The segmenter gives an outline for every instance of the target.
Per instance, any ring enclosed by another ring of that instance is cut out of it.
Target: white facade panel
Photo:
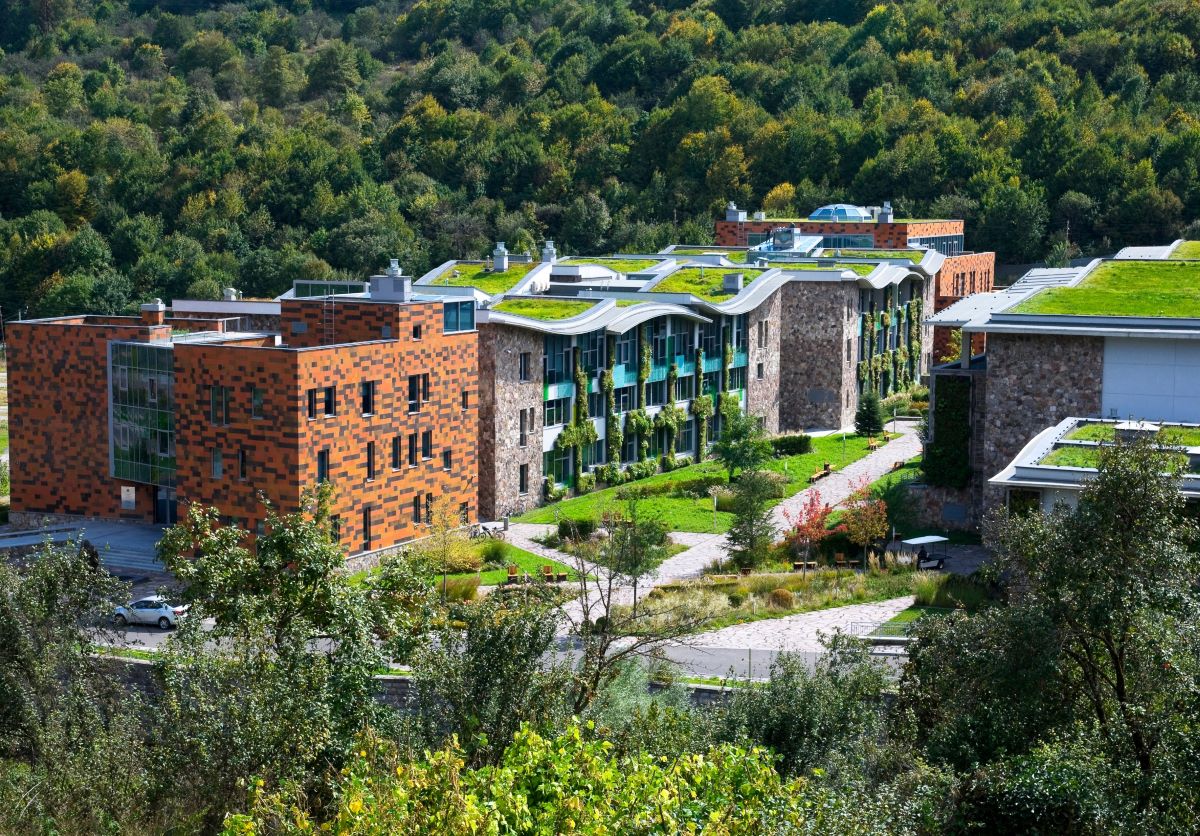
[[[1102,388],[1102,414],[1106,417],[1130,418],[1158,421],[1200,422],[1200,343],[1186,340],[1137,339],[1111,337],[1105,340],[1104,365]]]

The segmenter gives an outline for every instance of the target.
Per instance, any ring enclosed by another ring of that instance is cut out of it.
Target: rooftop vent
[[[223,301],[238,301],[241,297],[241,293],[233,287],[228,287],[223,289],[222,294]]]
[[[1128,420],[1114,425],[1115,434],[1120,440],[1131,441],[1144,436],[1157,434],[1161,428],[1159,424],[1145,421]]]
[[[401,270],[398,259],[392,258],[389,262],[389,266],[385,274],[389,277],[397,277],[401,276]]]
[[[545,242],[541,252],[541,259],[543,262],[554,263],[557,257],[556,249],[552,240],[547,239]]]
[[[763,211],[756,211],[753,215],[753,219],[756,221],[762,221],[766,220],[766,213]]]
[[[892,223],[894,218],[892,206],[890,201],[884,201],[883,206],[878,214],[878,223]]]
[[[724,273],[722,287],[723,291],[731,293],[738,293],[744,288],[744,274],[739,272]]]
[[[413,295],[412,290],[412,281],[410,277],[400,276],[398,266],[397,271],[393,276],[389,267],[388,275],[378,276],[371,276],[370,281],[370,298],[374,300],[404,302],[411,301]]]
[[[508,270],[508,254],[503,241],[498,241],[492,254],[493,258],[493,269],[497,272],[502,272]]]
[[[725,219],[728,222],[744,222],[746,219],[746,211],[738,209],[735,202],[730,201],[726,208]]]

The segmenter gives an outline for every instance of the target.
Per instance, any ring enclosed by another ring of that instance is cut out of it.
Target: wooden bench
[[[822,478],[827,475],[827,471],[822,470],[814,472],[810,475],[809,480],[809,484],[816,482]]]
[[[845,569],[849,567],[844,553],[835,553],[835,560],[834,564],[836,569]]]
[[[793,571],[802,571],[815,570],[817,567],[817,561],[793,561]]]
[[[507,577],[505,583],[508,584],[516,584],[520,582],[520,579],[518,573],[518,567],[515,565],[509,565],[507,568]]]
[[[878,450],[880,445],[878,440],[874,438],[870,438],[868,442],[868,450],[873,451]]]
[[[550,565],[543,565],[541,569],[543,581],[550,583],[554,582],[555,578],[553,567]]]
[[[568,581],[569,577],[569,573],[564,571],[565,572],[558,572],[556,576],[557,582],[562,583]]]
[[[902,461],[897,461],[893,463],[892,468],[893,471],[897,471],[904,468],[906,462]]]

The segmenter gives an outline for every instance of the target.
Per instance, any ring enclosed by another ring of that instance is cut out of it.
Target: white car
[[[127,605],[117,607],[114,614],[114,621],[119,628],[131,624],[155,624],[163,630],[171,629],[177,625],[178,620],[187,614],[188,605],[173,604],[163,597],[155,595],[135,601]]]

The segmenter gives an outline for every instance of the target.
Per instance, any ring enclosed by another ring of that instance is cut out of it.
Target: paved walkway
[[[740,624],[693,636],[688,644],[694,648],[724,648],[735,649],[750,648],[758,650],[817,652],[824,650],[820,640],[822,634],[830,635],[836,631],[866,633],[913,605],[912,595],[880,602],[842,606],[778,618]]]

